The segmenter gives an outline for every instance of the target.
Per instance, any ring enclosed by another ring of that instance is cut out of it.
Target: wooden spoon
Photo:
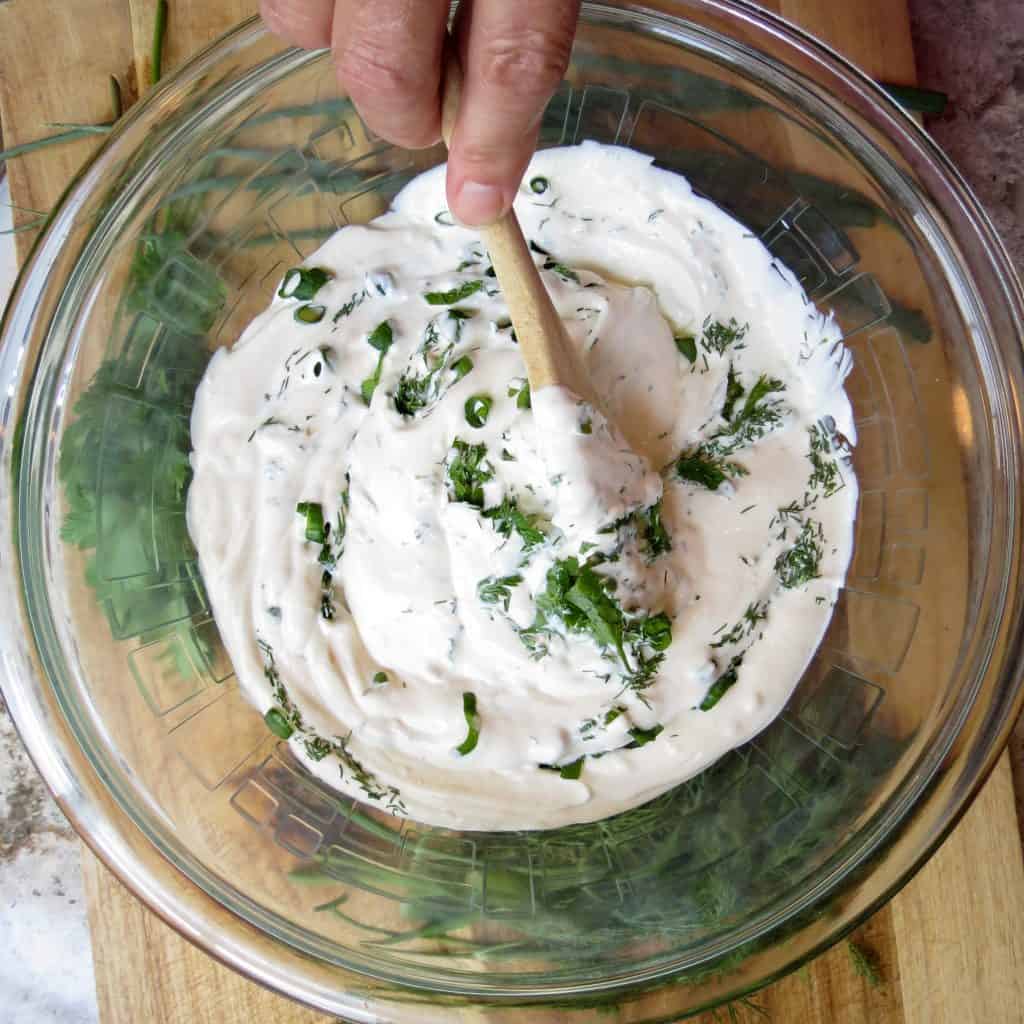
[[[514,210],[510,210],[503,218],[480,231],[510,313],[532,392],[551,386],[561,386],[573,392],[599,410],[601,406],[589,376],[570,340],[540,276]],[[463,78],[461,67],[452,47],[448,47],[445,61],[442,112],[442,134],[446,145],[450,145],[460,99]]]

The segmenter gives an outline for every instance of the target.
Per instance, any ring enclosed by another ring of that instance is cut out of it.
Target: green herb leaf
[[[548,189],[550,184],[548,179],[543,176],[536,176],[530,179],[529,186],[532,192],[536,194],[544,194]]]
[[[633,513],[630,519],[636,528],[641,548],[649,561],[653,560],[672,549],[671,539],[662,521],[662,501],[660,498],[656,504],[645,509]]]
[[[629,733],[631,739],[631,743],[627,744],[625,749],[637,749],[655,740],[664,730],[664,726],[659,724],[653,727],[646,729],[636,726],[630,728]]]
[[[487,604],[501,604],[506,612],[508,611],[511,597],[511,590],[523,582],[523,577],[517,573],[502,577],[491,576],[480,580],[477,586],[478,597],[481,602]]]
[[[488,394],[476,394],[467,399],[464,406],[465,419],[473,428],[482,428],[487,421],[494,401]]]
[[[531,396],[529,380],[521,378],[516,378],[509,385],[507,393],[509,397],[514,397],[515,401],[516,407],[523,410],[531,408]]]
[[[543,770],[558,772],[562,779],[573,781],[578,780],[581,776],[584,765],[586,759],[586,755],[582,755],[574,761],[562,765],[558,765],[542,763],[537,766]]]
[[[510,537],[513,532],[519,534],[525,552],[545,542],[546,536],[540,525],[544,521],[541,516],[524,512],[519,508],[517,498],[506,496],[499,505],[483,510],[483,516],[492,521],[495,529],[501,536]]]
[[[379,671],[374,674],[373,679],[373,684],[383,684],[388,682],[389,678],[387,673],[383,671]]]
[[[487,460],[487,449],[485,444],[472,445],[459,438],[455,438],[447,460],[446,477],[449,500],[470,505],[482,510],[484,501],[483,485],[494,478],[494,469]]]
[[[743,398],[745,391],[731,363],[728,370],[726,395],[722,410],[722,416],[727,422],[732,420],[735,406],[738,401]]]
[[[426,292],[423,297],[428,304],[436,306],[443,305],[451,305],[461,301],[475,294],[484,288],[484,281],[479,279],[466,282],[447,291]]]
[[[460,755],[465,756],[472,752],[477,746],[480,733],[481,719],[477,709],[477,703],[475,695],[467,691],[463,695],[463,711],[467,726],[467,737],[455,748]]]
[[[307,301],[313,299],[322,286],[329,280],[332,275],[327,269],[316,267],[298,267],[287,270],[277,294],[281,298],[293,298],[303,301]]]
[[[695,363],[698,355],[696,338],[691,335],[679,335],[674,338],[674,342],[680,354],[684,356],[691,364]]]
[[[820,524],[814,524],[808,520],[803,525],[796,542],[789,549],[778,556],[775,565],[775,570],[781,584],[785,589],[794,589],[805,585],[820,576],[820,562],[824,552],[820,542],[823,536]]]
[[[393,330],[388,321],[383,321],[368,336],[367,343],[379,353],[378,359],[373,373],[362,381],[360,389],[364,402],[369,405],[380,381],[384,359],[393,343]]]
[[[284,713],[277,708],[271,708],[265,713],[264,718],[266,724],[272,733],[283,740],[287,740],[292,736],[295,730]]]
[[[739,325],[735,319],[731,317],[727,324],[719,321],[713,321],[710,317],[703,323],[701,345],[706,352],[714,352],[721,356],[728,349],[744,338],[749,330],[749,324]]]
[[[715,491],[728,480],[747,475],[747,470],[739,464],[728,461],[716,455],[705,444],[681,453],[675,464],[676,475],[680,478]]]

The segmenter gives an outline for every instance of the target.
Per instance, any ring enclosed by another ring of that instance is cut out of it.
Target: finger
[[[260,13],[269,30],[292,45],[307,49],[323,48],[330,45],[334,0],[260,0]]]
[[[367,124],[386,140],[412,149],[431,145],[440,139],[440,63],[449,7],[447,0],[338,0],[335,8],[333,42],[339,78]]]
[[[449,159],[448,182],[449,205],[454,215],[466,224],[479,225],[492,222],[509,209],[536,144],[540,118],[568,65],[579,8],[578,0],[476,0],[461,7],[456,32],[464,75],[463,90]]]

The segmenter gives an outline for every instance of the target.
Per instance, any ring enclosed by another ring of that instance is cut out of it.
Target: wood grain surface
[[[875,988],[853,971],[846,946],[840,945],[808,967],[758,994],[753,1001],[775,1021],[832,1024],[1004,1024],[1024,1020],[1024,946],[1018,925],[1024,918],[1024,870],[1008,761],[1005,755],[964,821],[908,887],[863,927],[855,938],[877,957],[884,984]],[[0,117],[6,146],[45,135],[47,121],[104,121],[111,116],[108,76],[117,76],[127,103],[149,82],[155,0],[11,0],[0,4]],[[142,906],[82,848],[102,1024],[261,1024],[309,1024],[327,1019],[250,984],[188,944]],[[908,84],[914,81],[913,55],[905,0],[863,0],[843,4],[828,0],[773,0],[765,5],[820,37],[875,77]],[[252,11],[256,3],[243,0],[172,0],[164,66],[170,69]],[[15,203],[43,211],[55,202],[94,144],[88,140],[15,160],[8,166]],[[18,236],[23,256],[31,240],[27,234]],[[22,224],[33,215],[18,211],[15,219]],[[739,1020],[756,1018],[741,1007]]]

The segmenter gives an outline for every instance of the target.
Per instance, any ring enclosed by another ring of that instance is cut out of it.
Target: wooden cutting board
[[[1024,945],[1019,926],[1024,919],[1024,865],[1008,760],[1005,755],[964,821],[912,883],[857,933],[856,940],[876,956],[884,983],[875,989],[853,971],[847,949],[842,944],[807,968],[757,995],[755,1001],[775,1022],[819,1024],[1006,1024],[1024,1020]],[[37,138],[48,121],[102,121],[112,116],[108,76],[117,76],[128,104],[149,79],[150,45],[158,0],[0,0],[0,121],[6,146]],[[234,974],[185,942],[134,899],[83,846],[83,854],[100,1013],[103,1024],[311,1024],[328,1019],[271,994]],[[906,0],[773,0],[765,5],[821,37],[876,78],[912,85],[915,76]],[[251,0],[172,0],[163,66],[169,70],[256,8]],[[91,141],[20,157],[9,165],[13,202],[28,209],[48,210],[92,149]],[[19,235],[20,253],[26,255],[31,235]],[[756,1019],[754,1012],[739,1006],[738,1019]],[[32,215],[18,211],[19,224]]]

